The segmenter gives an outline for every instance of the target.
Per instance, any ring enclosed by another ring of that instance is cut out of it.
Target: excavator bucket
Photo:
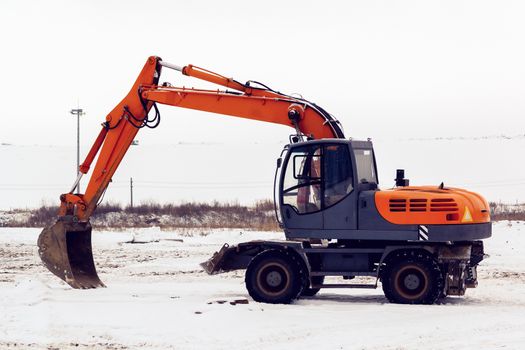
[[[92,229],[90,223],[67,222],[58,220],[54,225],[44,228],[38,239],[38,249],[40,257],[47,269],[70,285],[72,287],[78,289],[105,287],[98,277],[94,263],[91,245],[91,233]]]

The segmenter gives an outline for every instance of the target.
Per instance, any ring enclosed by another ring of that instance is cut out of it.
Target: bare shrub
[[[203,203],[191,202],[179,204],[161,204],[153,202],[146,202],[134,207],[129,206],[124,208],[118,203],[109,202],[98,206],[91,219],[93,226],[108,228],[122,228],[158,226],[164,229],[177,228],[241,228],[251,230],[262,230],[267,231],[280,229],[273,215],[273,206],[270,201],[261,201],[252,206],[242,206],[238,202],[222,203],[215,201],[210,203]],[[57,220],[58,207],[44,204],[40,208],[29,211],[25,218],[13,221],[2,221],[0,225],[5,226],[45,227],[53,224]]]
[[[119,203],[111,202],[107,202],[109,203],[105,203],[98,206],[94,214],[95,215],[100,215],[113,212],[121,212],[122,208],[120,204]]]
[[[39,208],[32,211],[30,216],[27,220],[27,224],[23,226],[34,227],[47,226],[53,223],[56,219],[58,212],[58,206],[52,206],[44,205]]]
[[[254,208],[255,210],[260,211],[273,211],[274,209],[274,202],[271,200],[268,199],[264,200],[260,200],[255,203]]]
[[[228,203],[220,203],[216,201],[210,203],[189,202],[180,204],[162,204],[150,202],[142,203],[137,206],[124,208],[126,213],[132,215],[153,218],[154,222],[162,227],[184,227],[189,228],[193,227],[212,228],[240,228],[262,230],[278,230],[278,225],[269,209],[268,211],[269,206],[256,205],[252,207],[244,206],[236,202]],[[159,223],[159,216],[167,217],[168,224]]]
[[[192,202],[177,204],[161,204],[153,202],[142,203],[137,206],[124,208],[118,203],[110,202],[99,206],[93,215],[92,220],[93,225],[106,228],[124,228],[158,226],[164,229],[185,228],[201,228],[205,229],[218,228],[239,228],[251,230],[272,231],[280,230],[274,215],[274,209],[272,200],[257,201],[253,206],[243,206],[236,202],[226,203],[220,203],[216,201],[209,203]],[[17,220],[5,220],[0,222],[0,226],[10,226],[43,227],[54,223],[57,217],[58,207],[44,204],[40,208],[32,210],[29,214]],[[491,217],[493,221],[504,220],[525,220],[525,204],[506,204],[490,202]]]
[[[491,213],[491,217],[493,221],[506,220],[525,220],[525,203],[507,204],[492,202],[490,202],[489,205]]]
[[[35,227],[42,227],[47,226],[52,224],[56,221],[59,209],[58,206],[47,205],[43,205],[39,208],[35,209],[30,212],[30,215],[26,222],[20,223],[16,223],[20,226]],[[96,211],[93,215],[93,217],[101,216],[108,213],[113,212],[121,212],[122,210],[120,204],[110,202],[105,204],[98,206]]]

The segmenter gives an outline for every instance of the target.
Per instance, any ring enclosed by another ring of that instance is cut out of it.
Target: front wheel
[[[410,304],[432,304],[439,298],[443,291],[444,285],[443,277],[438,264],[427,254],[415,251],[399,253],[392,259],[388,263],[383,273],[382,282],[383,291],[388,300],[393,303]]]
[[[246,287],[250,295],[255,301],[269,303],[280,304],[287,304],[291,302],[299,296],[303,287],[303,278],[300,264],[292,254],[272,249],[260,253],[252,259],[246,271],[245,280]]]
[[[306,278],[306,282],[301,293],[301,296],[310,296],[308,297],[314,296],[319,292],[321,288],[312,288],[309,286],[309,282]],[[324,282],[324,276],[313,276],[312,278],[311,276],[312,285],[322,285]]]

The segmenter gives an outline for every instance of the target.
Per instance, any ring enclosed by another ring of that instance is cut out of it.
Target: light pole
[[[133,208],[133,180],[131,176],[130,179],[130,207]]]
[[[81,115],[85,115],[85,112],[81,109],[77,107],[77,109],[71,109],[70,113],[77,116],[77,163],[76,168],[77,178],[80,172],[79,168],[80,162],[79,164],[80,158],[80,147],[79,143],[80,137],[80,124],[79,120]],[[76,190],[78,194],[80,191],[80,181],[77,185]]]

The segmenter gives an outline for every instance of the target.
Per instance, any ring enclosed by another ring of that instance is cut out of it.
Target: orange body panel
[[[161,71],[160,57],[151,56],[147,61],[127,96],[107,115],[103,128],[79,170],[83,174],[87,173],[93,160],[98,152],[97,161],[84,194],[67,193],[61,196],[61,207],[58,216],[75,215],[80,222],[87,222],[92,214],[139,129],[155,102],[181,107],[285,125],[295,127],[288,115],[291,110],[297,117],[297,127],[303,134],[318,138],[333,138],[342,137],[334,127],[326,119],[319,111],[318,107],[303,100],[280,94],[274,91],[251,87],[207,70],[189,65],[182,68],[183,74],[241,91],[239,94],[225,91],[217,91],[157,86]]]
[[[225,77],[221,75],[207,70],[199,67],[194,66],[190,64],[184,67],[182,73],[185,75],[193,77],[213,83],[219,85],[234,89],[243,92],[247,92],[246,87],[233,79]]]
[[[462,189],[454,188],[446,188],[440,189],[433,186],[409,186],[380,191],[375,192],[375,202],[377,209],[383,218],[393,224],[431,224],[435,225],[446,224],[464,224],[485,223],[490,222],[490,212],[488,203],[483,197],[476,193]]]
[[[136,135],[139,129],[131,125],[124,112],[124,105],[136,118],[141,119],[145,118],[152,105],[151,103],[147,104],[147,111],[144,111],[138,92],[141,85],[150,85],[156,83],[156,77],[157,62],[158,58],[154,57],[150,57],[147,61],[129,93],[107,116],[106,120],[110,129],[105,136],[104,142],[101,148],[95,167],[91,176],[84,195],[79,195],[82,200],[82,205],[76,205],[76,215],[80,221],[87,221],[96,207],[98,201],[102,196],[117,168]],[[96,142],[99,142],[98,137]]]
[[[184,67],[182,71],[184,75],[197,78],[206,81],[229,88],[244,92],[246,95],[261,96],[279,98],[284,96],[278,93],[271,91],[259,88],[248,86],[240,83],[232,78],[228,78],[221,75],[199,67],[190,64]]]
[[[300,101],[283,97],[279,98],[262,96],[232,94],[219,91],[193,89],[158,87],[144,88],[143,97],[147,100],[180,107],[210,112],[261,121],[281,124],[294,127],[288,116],[288,111],[295,105],[300,103]],[[299,129],[306,135],[310,135],[317,139],[324,138],[337,138],[329,125],[325,123],[325,119],[313,109],[307,106],[298,124]]]

